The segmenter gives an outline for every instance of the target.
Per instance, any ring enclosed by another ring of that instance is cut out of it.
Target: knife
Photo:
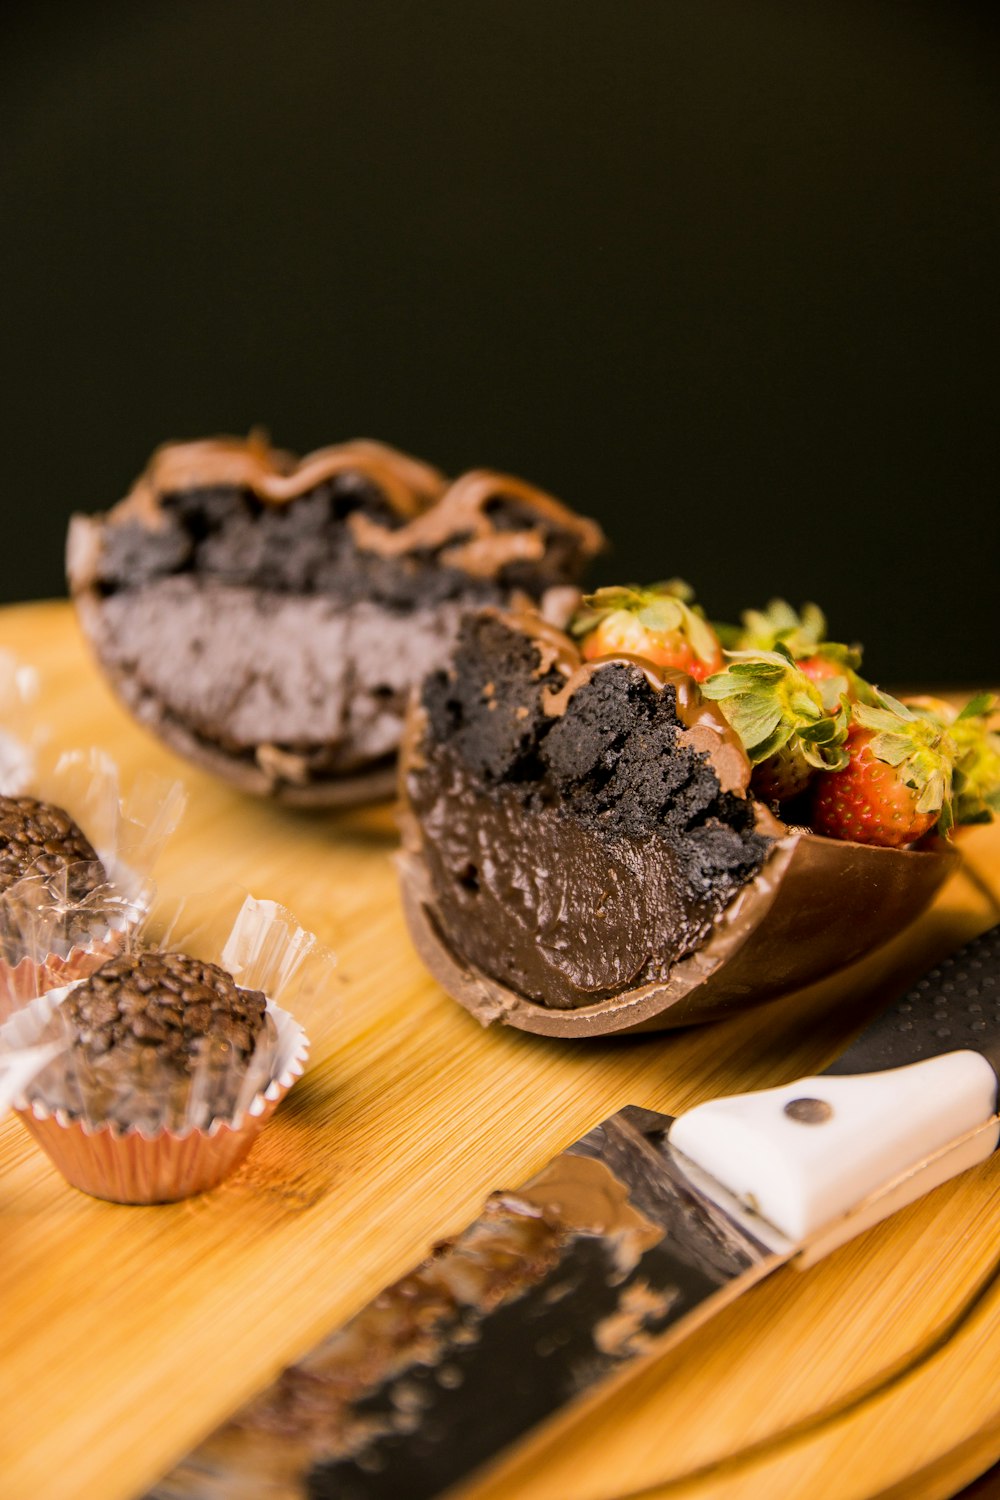
[[[994,1152],[1000,1137],[1000,924],[945,960],[860,1035],[823,1074],[763,1091],[712,1100],[674,1118],[632,1105],[601,1122],[517,1191],[494,1193],[476,1221],[358,1313],[225,1423],[149,1493],[152,1500],[432,1500],[549,1416],[645,1354],[658,1354],[783,1264],[806,1265]]]

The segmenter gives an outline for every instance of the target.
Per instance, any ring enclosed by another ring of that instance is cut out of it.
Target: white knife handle
[[[952,1052],[889,1071],[857,1075],[810,1077],[774,1089],[713,1100],[682,1114],[670,1128],[670,1144],[792,1240],[801,1240],[846,1214],[872,1194],[997,1113],[997,1076],[983,1055],[971,1050]],[[997,1146],[1000,1122],[994,1128],[978,1133],[973,1149],[962,1154],[950,1176],[988,1157]]]

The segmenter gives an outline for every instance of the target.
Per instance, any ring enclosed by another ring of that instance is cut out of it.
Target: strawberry
[[[774,651],[779,644],[785,645],[794,658],[811,655],[825,638],[827,626],[824,613],[813,603],[805,603],[800,614],[783,599],[773,598],[763,610],[748,609],[741,614],[742,627],[737,631],[737,638],[733,643],[733,649]]]
[[[769,804],[786,802],[805,791],[816,769],[806,757],[800,745],[787,743],[752,769],[751,787],[756,799]]]
[[[910,710],[929,719],[948,731],[955,748],[954,788],[956,825],[990,822],[1000,811],[1000,735],[995,728],[997,701],[992,694],[979,694],[961,709],[943,700],[925,696],[907,698],[903,701]]]
[[[741,614],[742,628],[729,627],[724,634],[726,644],[740,651],[776,651],[780,646],[788,650],[799,670],[816,683],[843,677],[848,697],[856,696],[856,671],[861,659],[861,648],[826,640],[827,622],[822,610],[813,603],[805,603],[799,613],[783,599],[775,598],[762,610],[747,610]]]
[[[642,588],[635,586],[604,588],[586,597],[568,629],[580,642],[584,660],[626,654],[643,658],[653,664],[681,670],[700,681],[724,665],[719,640],[699,609],[691,604],[692,590],[679,579]]]
[[[812,827],[818,832],[834,838],[898,848],[920,840],[936,826],[941,833],[947,833],[953,821],[952,782],[956,749],[947,729],[878,690],[870,690],[876,704],[853,703],[853,723],[847,738],[848,765],[817,778],[812,809]]]
[[[719,703],[721,710],[742,741],[753,766],[751,787],[760,800],[781,803],[803,792],[816,771],[838,769],[848,762],[843,746],[848,730],[847,713],[841,698],[841,679],[818,685],[801,672],[786,646],[780,645],[776,651],[728,652],[728,669],[709,678],[701,687],[705,696]]]
[[[854,674],[848,672],[844,662],[838,660],[832,655],[817,653],[810,656],[796,659],[797,668],[814,682],[819,683],[841,677],[850,687],[850,678]],[[833,643],[825,643],[825,649],[832,649]]]

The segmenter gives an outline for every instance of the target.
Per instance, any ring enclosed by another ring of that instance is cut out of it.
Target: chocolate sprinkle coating
[[[69,898],[75,902],[82,901],[107,881],[107,875],[92,845],[72,818],[61,808],[29,796],[0,796],[0,893],[7,890],[26,875],[56,876],[66,871]]]
[[[123,955],[104,965],[68,995],[61,1010],[93,1062],[155,1051],[158,1063],[181,1076],[191,1073],[207,1044],[224,1044],[237,1065],[248,1063],[265,1022],[266,997],[258,991],[240,989],[222,967],[182,954],[150,951]]]

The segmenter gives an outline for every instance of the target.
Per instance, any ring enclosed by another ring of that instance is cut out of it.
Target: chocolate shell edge
[[[573,1038],[662,1030],[711,1021],[802,989],[845,968],[887,942],[919,916],[960,863],[961,853],[949,845],[922,850],[895,850],[834,840],[806,832],[792,832],[777,841],[761,872],[725,910],[704,947],[675,964],[667,982],[638,986],[592,1005],[571,1009],[555,1009],[533,1002],[463,961],[449,946],[434,921],[432,892],[420,851],[414,819],[404,815],[404,848],[398,858],[403,907],[412,942],[434,979],[485,1026],[497,1022],[543,1036]]]
[[[397,858],[404,911],[413,943],[434,978],[484,1025],[499,1022],[541,1035],[574,1038],[670,1028],[713,1020],[809,987],[852,966],[892,940],[925,909],[961,860],[960,850],[940,839],[919,850],[899,850],[832,839],[781,823],[763,804],[754,801],[756,830],[772,841],[759,870],[719,912],[702,945],[675,960],[665,977],[620,986],[593,1003],[571,1003],[536,988],[534,998],[484,970],[482,944],[475,960],[461,950],[461,928],[440,911],[434,861],[428,857],[420,811],[411,798],[411,778],[428,768],[425,740],[430,725],[422,700],[413,693],[401,747],[398,792],[403,847]],[[624,664],[641,669],[654,690],[673,686],[683,732],[712,765],[721,786],[744,796],[750,769],[741,745],[734,758],[731,731],[687,676],[655,670],[639,659],[620,655],[582,664],[573,643],[561,631],[547,632],[533,619],[509,614],[501,617],[511,628],[538,639],[543,661],[558,660],[567,682],[558,702],[542,703],[546,712],[562,715],[566,700],[597,672]],[[505,935],[493,914],[497,949],[507,951]],[[501,848],[491,850],[496,868],[504,866]]]

